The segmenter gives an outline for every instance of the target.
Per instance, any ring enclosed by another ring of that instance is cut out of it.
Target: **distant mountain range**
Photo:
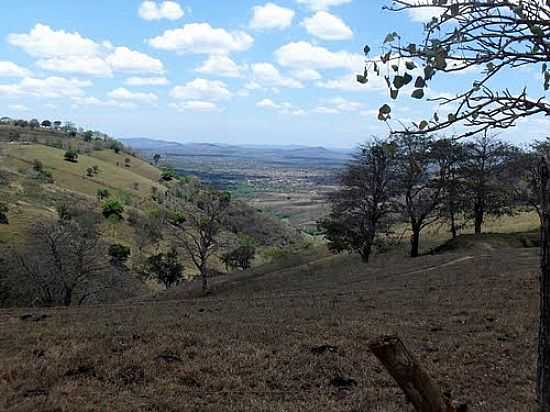
[[[328,149],[324,147],[311,147],[295,145],[287,146],[265,145],[235,145],[200,143],[181,143],[145,138],[133,138],[131,139],[121,139],[122,143],[136,150],[145,154],[158,153],[162,155],[179,156],[204,157],[268,160],[303,160],[307,161],[320,160],[324,160],[340,162],[344,162],[350,159],[352,150],[334,149]]]

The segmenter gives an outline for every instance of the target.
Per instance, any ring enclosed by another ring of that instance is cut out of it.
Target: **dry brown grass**
[[[427,256],[412,260],[396,256],[379,256],[367,267],[352,257],[326,257],[317,261],[305,261],[294,268],[262,271],[229,283],[219,283],[209,298],[192,298],[193,291],[183,289],[178,293],[158,296],[157,301],[65,309],[0,311],[0,409],[15,411],[135,410],[140,411],[408,411],[402,394],[367,349],[367,341],[383,333],[398,333],[444,388],[452,389],[454,397],[467,402],[476,411],[531,411],[534,402],[535,326],[537,304],[536,253],[526,248],[485,252],[476,255],[452,254]],[[48,317],[22,320],[24,314],[44,314]],[[338,378],[354,379],[349,386],[338,387],[346,381]]]

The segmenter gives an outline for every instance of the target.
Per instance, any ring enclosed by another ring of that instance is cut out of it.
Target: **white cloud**
[[[333,52],[323,47],[315,46],[310,43],[303,41],[285,44],[274,53],[278,63],[283,66],[291,67],[297,69],[326,69],[347,68],[353,70],[363,70],[364,66],[364,58],[358,54],[354,54],[344,51]]]
[[[96,56],[99,52],[102,46],[92,40],[82,37],[78,32],[72,33],[68,33],[62,30],[56,31],[52,30],[49,26],[41,24],[36,24],[29,34],[9,34],[7,38],[8,43],[14,46],[21,48],[31,56],[41,58],[48,58],[72,56]]]
[[[131,86],[161,86],[168,85],[170,82],[166,78],[162,77],[129,77],[125,82],[126,85]]]
[[[116,47],[113,53],[106,58],[106,60],[116,71],[148,73],[164,73],[164,68],[162,62],[143,53],[131,50],[126,47]]]
[[[49,26],[38,24],[27,34],[8,34],[8,43],[21,48],[33,57],[39,58],[37,65],[46,70],[64,73],[69,73],[109,77],[116,71],[125,72],[162,73],[164,70],[162,62],[143,53],[132,50],[126,47],[115,47],[109,42],[100,43],[82,36],[78,33],[69,33],[62,30],[52,30]]]
[[[198,78],[184,85],[174,87],[171,92],[171,96],[177,99],[193,101],[220,101],[229,99],[232,95],[223,81],[215,81],[199,78]]]
[[[140,6],[138,12],[139,16],[145,20],[149,21],[156,20],[166,19],[174,21],[179,19],[184,16],[184,11],[178,3],[174,1],[164,1],[159,4],[154,1],[143,1]]]
[[[8,61],[0,61],[0,77],[22,77],[29,76],[30,72],[29,70],[19,66],[12,62]]]
[[[303,88],[303,84],[292,78],[283,76],[276,67],[269,63],[260,63],[252,65],[253,82],[265,87],[274,87],[297,88]]]
[[[321,74],[317,71],[312,69],[299,69],[301,70],[296,70],[292,72],[293,77],[294,77],[302,81],[311,81],[318,80],[322,79],[322,78]]]
[[[313,113],[326,114],[337,114],[341,112],[337,109],[329,107],[323,106],[318,106],[312,110]]]
[[[228,54],[234,51],[243,51],[248,49],[252,46],[254,39],[246,33],[241,31],[235,32],[229,32],[220,28],[214,28],[207,23],[194,23],[186,25],[179,29],[169,30],[165,31],[162,35],[148,40],[148,44],[155,48],[160,49],[174,51],[180,54],[190,53],[199,54],[214,54],[221,55]]]
[[[227,56],[221,55],[212,55],[204,62],[202,66],[195,70],[200,73],[216,75],[224,77],[230,77],[235,78],[242,77],[243,73],[247,68],[245,65],[241,66],[235,63],[232,59]]]
[[[88,106],[109,107],[113,107],[127,109],[132,109],[137,107],[136,103],[129,101],[118,101],[113,99],[107,100],[101,100],[96,97],[88,96],[83,97],[73,97],[74,106]]]
[[[354,112],[359,111],[364,109],[364,103],[355,101],[351,101],[341,97],[338,97],[327,100],[327,103],[337,110],[347,112]]]
[[[308,32],[314,36],[324,40],[345,40],[353,38],[353,32],[349,26],[344,21],[338,17],[325,11],[320,11],[311,17],[305,19],[302,23]]]
[[[178,110],[183,112],[185,111],[206,112],[221,111],[215,103],[206,101],[196,100],[191,100],[193,101],[188,101],[170,104],[170,106]]]
[[[431,21],[433,17],[437,17],[441,16],[445,9],[440,7],[422,7],[420,8],[412,8],[408,10],[409,15],[411,19],[416,22],[425,23]]]
[[[277,103],[269,99],[264,99],[257,102],[255,106],[265,109],[269,109],[277,111],[282,114],[297,116],[302,116],[306,114],[304,110],[288,102]]]
[[[24,111],[22,112],[30,111],[30,110],[27,106],[20,104],[12,104],[14,105],[9,105],[8,107],[13,110],[18,111]]]
[[[119,88],[112,91],[107,95],[114,100],[128,101],[133,102],[150,104],[155,103],[158,99],[157,95],[153,93],[148,93],[132,92],[125,88]]]
[[[376,76],[370,76],[368,84],[362,84],[357,81],[357,73],[350,73],[339,78],[316,82],[316,87],[349,92],[364,92],[367,90],[380,90],[387,91],[385,80],[383,78]]]
[[[352,2],[352,0],[297,0],[298,4],[303,4],[315,11],[322,10],[327,10],[331,7],[338,6]]]
[[[25,77],[18,83],[14,84],[0,85],[0,94],[11,96],[22,95],[28,95],[53,98],[81,96],[84,95],[84,88],[91,87],[92,83],[89,81],[83,81],[76,79],[70,79],[59,77],[36,78],[30,77]]]
[[[106,62],[103,58],[91,56],[72,56],[70,57],[55,57],[47,59],[39,59],[36,63],[40,68],[61,73],[65,73],[80,74],[98,76],[105,76],[109,77],[113,74],[111,65]]]
[[[263,6],[255,6],[252,11],[253,15],[250,24],[250,28],[256,30],[269,30],[276,29],[283,30],[291,26],[295,13],[292,9],[281,7],[273,3],[267,3]]]

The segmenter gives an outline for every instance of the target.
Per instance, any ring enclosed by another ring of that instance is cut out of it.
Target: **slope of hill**
[[[446,391],[475,410],[492,411],[530,410],[534,402],[534,388],[537,294],[537,255],[533,249],[504,249],[476,255],[456,253],[410,259],[389,255],[377,257],[366,267],[357,258],[344,256],[297,261],[258,269],[219,288],[208,298],[193,298],[188,294],[177,296],[177,300],[59,310],[0,310],[2,333],[0,348],[0,376],[4,389],[0,394],[0,408],[8,410],[54,409],[82,410],[92,406],[112,410],[267,411],[291,410],[336,412],[409,410],[405,399],[393,381],[368,350],[368,341],[382,334],[397,333]]]

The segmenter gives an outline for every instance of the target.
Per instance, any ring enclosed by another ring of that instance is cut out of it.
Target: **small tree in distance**
[[[183,265],[180,263],[176,249],[172,249],[166,253],[160,253],[149,257],[146,262],[146,272],[149,277],[155,279],[164,285],[168,289],[178,285],[183,280]]]
[[[78,152],[72,149],[70,149],[66,151],[64,155],[64,159],[67,161],[75,163],[78,162],[78,156],[79,158]]]

